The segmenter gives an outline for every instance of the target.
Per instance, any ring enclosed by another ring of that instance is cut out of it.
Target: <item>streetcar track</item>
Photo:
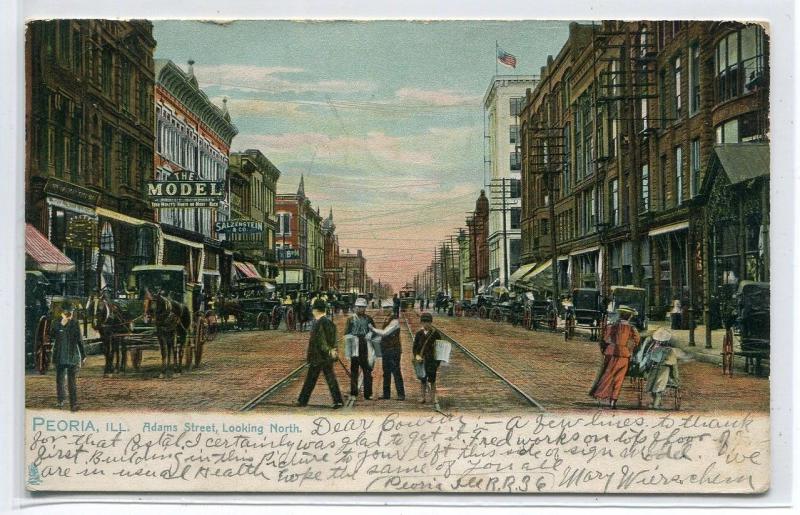
[[[501,374],[487,363],[454,338],[438,327],[434,326],[442,335],[454,345],[464,354],[477,364],[499,379],[529,404],[535,407],[540,411],[545,412],[545,408],[531,396],[521,388]],[[403,316],[404,320],[409,331],[411,333],[410,325],[406,316]],[[413,332],[412,337],[413,340]]]
[[[238,410],[241,412],[252,410],[264,402],[269,397],[284,387],[293,380],[307,367],[307,363],[303,363],[277,382],[266,389],[249,401]]]

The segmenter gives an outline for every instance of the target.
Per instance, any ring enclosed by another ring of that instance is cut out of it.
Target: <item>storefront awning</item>
[[[547,260],[538,265],[533,271],[526,275],[522,282],[526,285],[534,289],[548,291],[552,289],[552,264],[551,260]]]
[[[155,223],[148,221],[139,219],[103,208],[98,207],[94,210],[98,216],[122,222],[130,225],[137,226],[146,225],[154,227],[158,227]]]
[[[195,242],[182,238],[164,233],[163,238],[164,240],[199,249],[203,249],[204,245],[201,243]]]
[[[673,224],[652,229],[648,233],[649,236],[655,236],[672,232],[688,229],[689,228],[689,224],[688,220],[683,222]]]
[[[25,234],[25,246],[26,254],[42,271],[57,273],[67,273],[75,270],[75,265],[73,261],[66,256],[32,225],[26,223]]]
[[[236,269],[239,274],[240,278],[255,279],[263,279],[256,269],[254,265],[246,262],[234,261],[234,265]]]
[[[521,280],[536,267],[537,263],[531,263],[527,264],[520,265],[518,269],[513,272],[509,278],[509,283],[514,283]]]
[[[568,255],[573,256],[599,251],[599,246],[591,246],[593,247],[589,247],[572,251]]]

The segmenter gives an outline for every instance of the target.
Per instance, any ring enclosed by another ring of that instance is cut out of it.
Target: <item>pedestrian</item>
[[[400,312],[401,308],[401,302],[399,297],[398,294],[394,294],[393,299],[393,314],[395,319],[399,319]]]
[[[676,330],[681,329],[682,320],[682,314],[681,301],[676,295],[673,300],[672,308],[670,312],[671,326],[671,330]]]
[[[419,402],[423,404],[427,403],[427,394],[429,390],[431,394],[431,402],[438,407],[438,403],[436,389],[436,379],[440,361],[435,359],[435,341],[443,339],[439,331],[434,328],[432,324],[433,317],[428,311],[421,315],[420,320],[423,327],[415,335],[413,346],[413,354],[416,365],[424,370],[424,374],[418,373],[418,377],[421,383],[421,396]]]
[[[320,374],[323,373],[329,390],[334,402],[332,408],[337,409],[343,406],[342,395],[333,368],[334,364],[337,360],[336,326],[326,315],[326,303],[321,299],[317,299],[312,306],[312,313],[314,320],[311,327],[307,354],[308,372],[296,405],[303,407],[307,405]]]
[[[421,297],[419,297],[419,303],[420,307],[419,308],[420,312],[424,311],[424,299],[421,295]]]
[[[381,399],[387,400],[391,398],[391,381],[393,376],[398,398],[401,402],[405,400],[405,396],[404,383],[400,367],[402,350],[400,336],[400,326],[398,318],[393,314],[388,314],[384,321],[382,329],[370,328],[372,332],[381,336],[381,349],[383,369],[383,394]]]
[[[85,362],[86,356],[78,322],[73,316],[73,306],[68,300],[61,304],[61,320],[51,328],[51,338],[54,342],[53,359],[56,369],[57,406],[62,409],[65,399],[65,389],[64,380],[66,376],[69,395],[70,407],[71,411],[78,411],[77,392],[77,374],[81,364]]]
[[[678,361],[672,338],[672,332],[668,329],[661,327],[652,335],[652,344],[648,350],[643,367],[647,374],[646,391],[651,394],[652,399],[651,408],[656,409],[661,408],[662,396],[663,392],[669,387],[679,387]]]
[[[429,297],[425,299],[425,310],[428,310],[430,306],[430,299]]]
[[[630,319],[637,314],[636,310],[625,305],[621,305],[616,309],[620,316],[617,321],[606,328],[606,332],[601,342],[601,349],[603,353],[604,359],[602,368],[590,391],[590,395],[598,399],[608,400],[611,408],[616,409],[617,401],[629,366],[630,358],[640,343],[640,335],[634,326],[630,324]]]
[[[350,394],[353,399],[357,398],[359,389],[358,384],[358,374],[360,369],[363,375],[364,397],[367,400],[371,400],[372,394],[372,367],[369,362],[368,355],[368,344],[367,335],[370,330],[370,326],[375,326],[374,320],[366,314],[367,300],[360,296],[355,303],[355,307],[356,313],[351,316],[347,321],[345,329],[345,335],[351,335],[357,337],[358,341],[358,356],[351,357],[350,380],[351,378]]]

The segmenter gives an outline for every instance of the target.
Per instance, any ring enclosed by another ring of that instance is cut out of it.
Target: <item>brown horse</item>
[[[99,334],[102,348],[105,359],[104,378],[116,372],[124,371],[125,365],[125,356],[121,356],[119,341],[116,336],[130,331],[131,323],[135,320],[128,316],[120,306],[109,298],[108,292],[104,292],[98,297],[92,296],[87,303],[86,310],[88,316],[91,320],[91,325]]]
[[[187,306],[164,296],[159,293],[154,294],[146,288],[144,298],[144,323],[149,323],[152,317],[158,339],[162,358],[162,371],[158,378],[164,378],[169,372],[170,359],[177,375],[182,373],[183,353],[184,347],[191,322],[191,314]]]

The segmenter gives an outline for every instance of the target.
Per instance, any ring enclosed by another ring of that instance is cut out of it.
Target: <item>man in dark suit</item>
[[[423,327],[415,335],[412,349],[415,362],[423,365],[425,372],[425,378],[420,378],[421,384],[421,392],[420,403],[427,403],[427,392],[430,391],[431,395],[431,402],[436,406],[438,402],[436,387],[436,379],[440,361],[435,359],[435,341],[443,339],[437,329],[433,328],[432,321],[432,315],[426,312],[421,315],[420,320]]]
[[[336,335],[336,326],[325,314],[327,305],[323,299],[316,299],[312,306],[312,314],[314,319],[311,330],[307,354],[308,370],[307,376],[296,404],[302,407],[307,405],[320,374],[323,373],[334,403],[333,410],[343,407],[343,401],[340,389],[334,373],[333,366],[337,358]]]
[[[396,319],[400,319],[399,318],[401,307],[401,302],[399,297],[398,294],[394,294],[393,299],[393,314]]]
[[[56,380],[58,407],[62,409],[65,398],[65,391],[64,378],[66,375],[68,386],[71,411],[77,411],[79,407],[77,401],[77,385],[76,378],[79,367],[85,361],[86,357],[80,330],[77,320],[73,316],[73,306],[67,301],[62,304],[62,319],[51,327],[51,338],[54,342],[53,355],[53,361],[56,367]]]
[[[405,397],[404,383],[400,367],[402,350],[400,336],[400,327],[399,322],[393,314],[386,317],[383,324],[382,330],[375,328],[370,328],[373,332],[381,336],[381,346],[383,369],[383,395],[381,399],[387,400],[391,398],[391,379],[393,376],[399,401],[404,401]]]

